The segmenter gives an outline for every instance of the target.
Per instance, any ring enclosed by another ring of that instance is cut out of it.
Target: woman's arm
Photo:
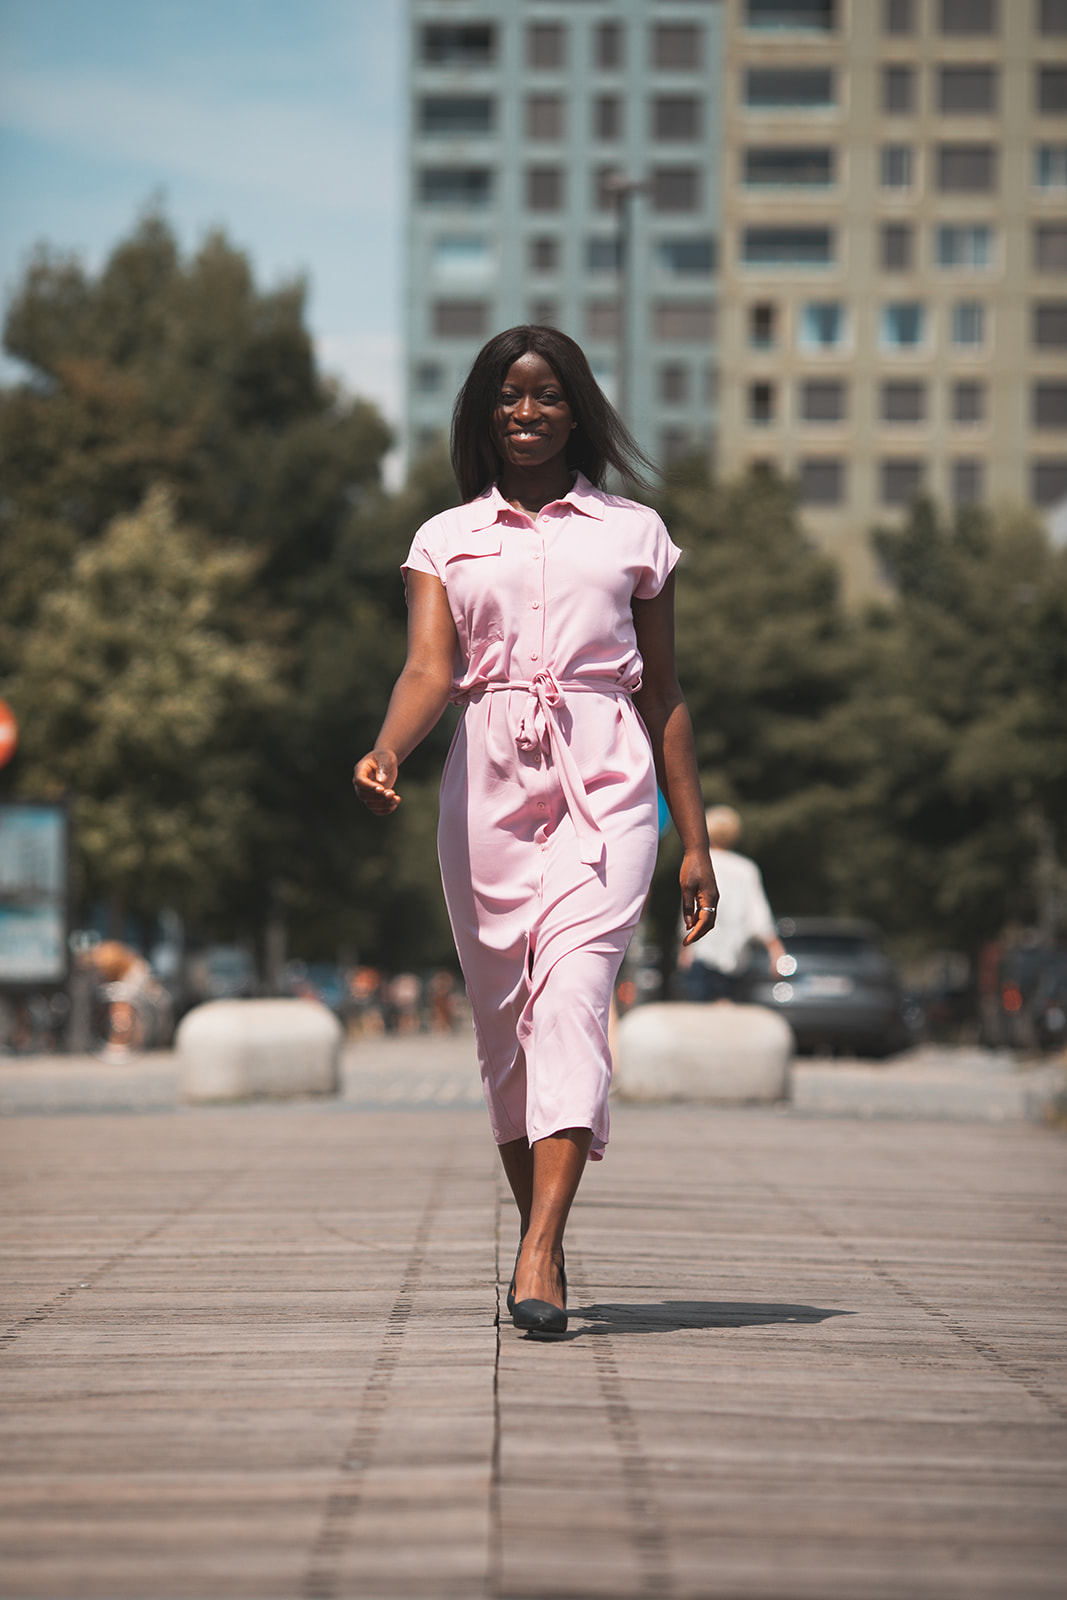
[[[393,812],[401,802],[394,788],[400,764],[438,722],[449,700],[458,637],[441,580],[430,574],[410,569],[407,575],[409,613],[407,660],[392,692],[387,712],[374,748],[357,763],[352,779],[356,793],[374,814],[383,815]]]
[[[644,663],[642,688],[632,697],[651,737],[657,777],[683,845],[684,854],[680,877],[686,933],[682,942],[687,947],[705,934],[714,924],[719,895],[710,856],[690,719],[676,674],[674,639],[674,576],[672,572],[659,595],[649,600],[632,600],[637,643]]]

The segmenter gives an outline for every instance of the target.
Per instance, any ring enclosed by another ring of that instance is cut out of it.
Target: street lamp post
[[[633,400],[632,372],[634,307],[632,261],[634,232],[633,221],[633,201],[648,188],[646,182],[613,174],[605,178],[605,188],[614,196],[618,217],[619,316],[617,347],[617,409],[628,427],[633,428],[632,408]]]

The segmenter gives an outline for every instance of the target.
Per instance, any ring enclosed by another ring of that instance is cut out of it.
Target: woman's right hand
[[[353,786],[357,795],[374,815],[388,815],[397,809],[401,802],[401,798],[394,788],[398,773],[398,763],[396,755],[392,750],[381,748],[368,753],[356,765],[353,776]]]

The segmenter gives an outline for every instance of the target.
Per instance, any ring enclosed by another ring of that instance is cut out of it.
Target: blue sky
[[[393,422],[399,417],[400,369],[402,170],[402,74],[405,0],[0,0],[0,278],[6,298],[37,241],[79,253],[95,269],[158,192],[185,250],[193,250],[207,229],[220,225],[251,258],[258,281],[266,287],[299,271],[309,282],[309,317],[323,367],[341,376],[349,390],[376,400]]]

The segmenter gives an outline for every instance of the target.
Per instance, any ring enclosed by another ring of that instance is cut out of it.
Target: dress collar
[[[504,514],[516,515],[515,510],[503,496],[495,483],[469,504],[472,515],[471,531],[479,531],[499,521]],[[567,495],[549,505],[571,504],[577,511],[599,520],[604,518],[605,498],[579,470],[574,485]]]

